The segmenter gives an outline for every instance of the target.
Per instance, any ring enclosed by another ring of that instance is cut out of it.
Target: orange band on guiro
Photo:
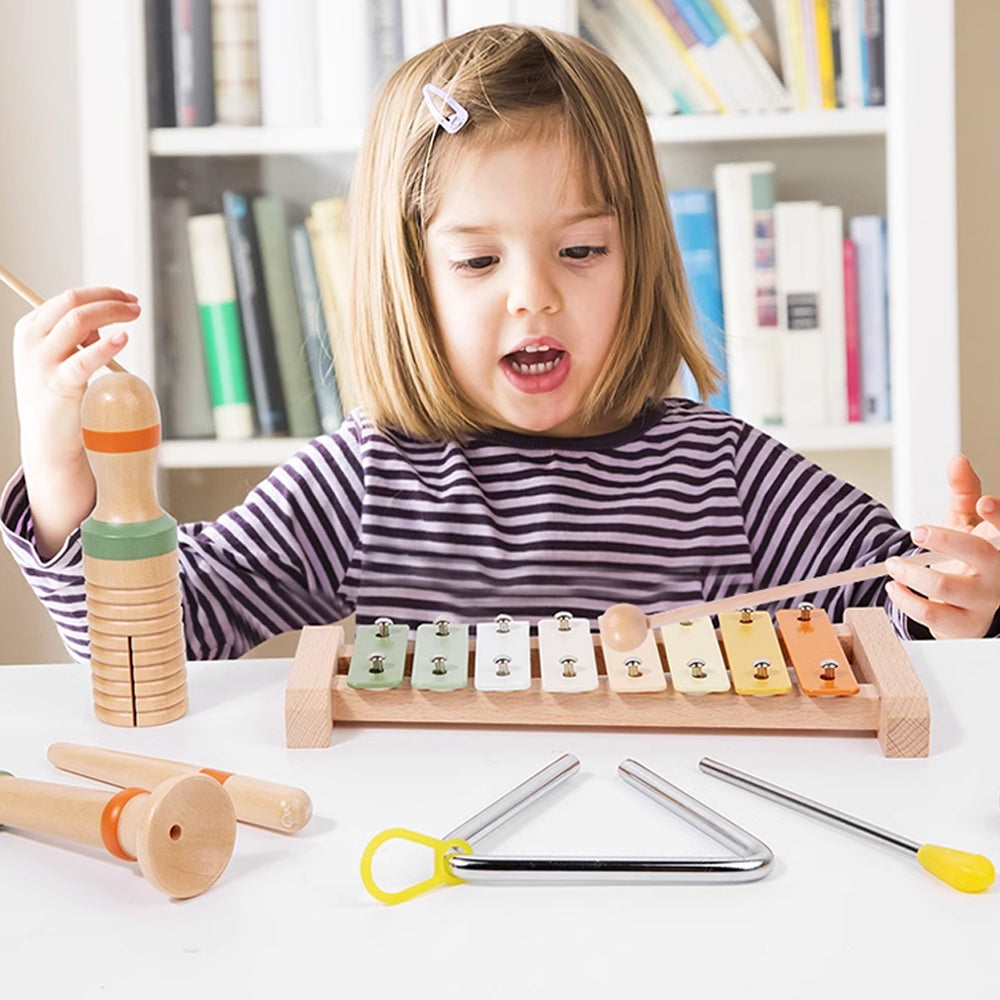
[[[138,795],[147,794],[147,790],[135,787],[124,789],[117,793],[107,802],[101,815],[100,828],[102,842],[110,854],[119,859],[131,862],[137,860],[122,849],[118,836],[118,826],[122,810],[128,801]]]
[[[225,783],[227,779],[231,777],[232,773],[205,767],[201,769],[199,772],[217,780],[216,781],[221,785]]]
[[[99,431],[83,427],[83,442],[86,449],[94,452],[119,454],[149,450],[159,446],[161,438],[161,428],[159,423],[145,428],[119,431]]]

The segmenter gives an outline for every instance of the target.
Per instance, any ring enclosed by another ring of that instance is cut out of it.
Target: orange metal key
[[[815,608],[808,604],[803,604],[797,609],[784,609],[776,612],[776,624],[790,662],[796,673],[800,689],[809,696],[845,696],[857,694],[860,689],[843,649],[825,611]]]

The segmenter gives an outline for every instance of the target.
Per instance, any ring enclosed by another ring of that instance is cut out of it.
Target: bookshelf
[[[791,446],[889,501],[902,524],[939,518],[946,505],[945,463],[959,447],[957,260],[955,222],[955,188],[953,3],[949,0],[916,8],[902,0],[886,0],[886,50],[888,107],[830,111],[659,118],[650,121],[669,187],[709,184],[714,162],[768,158],[777,163],[780,199],[817,197],[850,213],[886,212],[890,219],[889,280],[894,419],[891,425],[856,425],[777,431]],[[97,6],[79,0],[77,23],[82,184],[83,282],[112,282],[135,291],[145,304],[144,314],[122,359],[125,365],[151,381],[155,373],[152,197],[177,181],[194,187],[259,182],[301,204],[345,189],[358,136],[321,129],[209,128],[148,130],[145,94],[143,5],[130,0],[105,0]],[[160,452],[166,503],[187,472],[240,467],[265,473],[302,443],[291,438],[243,442],[167,441]]]

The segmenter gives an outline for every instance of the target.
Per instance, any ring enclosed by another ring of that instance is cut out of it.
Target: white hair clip
[[[423,99],[428,109],[438,124],[448,132],[453,134],[460,130],[466,123],[469,117],[468,111],[445,91],[438,87],[427,83],[422,89]],[[435,97],[441,99],[448,108],[452,109],[452,114],[445,115],[435,101]]]

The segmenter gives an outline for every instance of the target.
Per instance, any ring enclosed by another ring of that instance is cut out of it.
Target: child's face
[[[431,293],[449,367],[460,387],[494,426],[525,432],[563,436],[588,435],[615,429],[617,425],[585,425],[580,416],[581,403],[603,367],[615,335],[624,285],[624,263],[618,223],[607,207],[588,198],[580,165],[561,141],[537,138],[461,157],[447,178],[441,200],[427,231],[427,254]]]

